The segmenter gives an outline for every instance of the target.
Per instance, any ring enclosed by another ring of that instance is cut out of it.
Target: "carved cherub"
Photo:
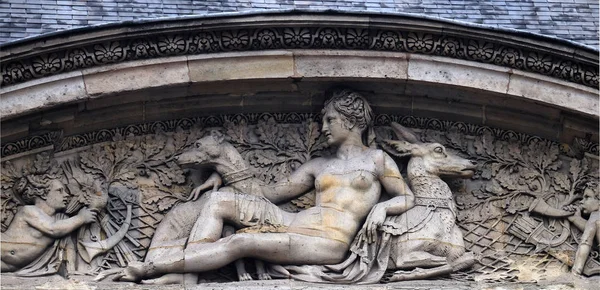
[[[21,178],[13,188],[16,194],[20,194],[23,201],[30,204],[24,206],[18,211],[8,229],[2,234],[1,247],[1,272],[8,272],[16,271],[28,265],[45,252],[56,239],[66,236],[83,225],[96,220],[96,213],[86,208],[82,208],[75,217],[64,219],[57,219],[57,214],[66,208],[69,193],[64,185],[57,176],[45,175],[41,176],[29,175]]]
[[[589,219],[586,221],[581,215],[579,211],[576,211],[575,215],[568,217],[569,221],[571,222],[583,232],[580,243],[575,255],[575,260],[572,269],[572,273],[579,275],[581,275],[584,267],[592,248],[595,239],[596,243],[600,244],[600,191],[598,191],[598,184],[594,182],[590,182],[584,190],[582,204],[582,209],[584,214],[589,214]]]

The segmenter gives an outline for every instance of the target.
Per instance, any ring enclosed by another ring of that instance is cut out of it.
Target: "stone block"
[[[119,64],[84,70],[83,72],[85,84],[88,94],[93,95],[97,95],[110,94],[147,88],[175,85],[189,82],[189,78],[186,57],[171,57],[158,59],[129,62]]]
[[[400,53],[373,52],[333,51],[307,51],[305,52],[295,52],[294,55],[296,72],[295,76],[305,78],[321,78],[328,79],[351,78],[386,79],[395,80],[404,80],[408,77],[406,73],[407,63],[406,54]]]
[[[3,120],[51,107],[55,105],[68,103],[86,99],[88,96],[85,89],[84,81],[80,72],[73,72],[36,80],[11,86],[0,89],[0,98],[1,102],[0,111],[0,115]]]
[[[221,81],[241,79],[259,79],[288,78],[292,77],[294,72],[294,64],[292,54],[284,51],[280,51],[270,52],[231,53],[224,53],[190,57],[189,62],[190,78],[192,82]]]
[[[598,118],[600,114],[598,110],[599,102],[598,91],[588,87],[571,83],[564,82],[547,77],[519,71],[514,71],[510,78],[507,94],[522,97],[538,102],[555,106],[560,107],[568,111],[580,113]]]
[[[476,89],[483,89],[489,91],[501,93],[505,93],[509,82],[509,69],[497,66],[471,62],[447,58],[421,55],[411,55],[408,64],[408,80],[427,82],[430,83],[445,84],[453,86],[466,87]]]

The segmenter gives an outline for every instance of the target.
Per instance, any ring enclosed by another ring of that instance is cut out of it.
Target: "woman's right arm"
[[[311,160],[301,166],[288,177],[272,185],[263,186],[263,195],[272,202],[276,204],[291,199],[309,191],[314,188],[314,174],[322,161],[321,157]]]

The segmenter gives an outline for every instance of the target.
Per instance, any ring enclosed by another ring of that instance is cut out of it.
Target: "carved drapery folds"
[[[56,245],[48,242],[42,254],[36,253],[29,264],[10,269],[32,275],[48,273],[48,263],[66,264],[67,271],[94,273],[125,266],[130,262],[143,260],[156,228],[164,217],[176,204],[185,203],[192,189],[206,180],[212,172],[206,170],[181,168],[175,157],[194,145],[195,141],[215,130],[219,131],[244,159],[254,177],[261,183],[271,184],[285,177],[312,158],[330,154],[320,130],[319,117],[308,114],[248,114],[203,117],[135,125],[64,137],[57,133],[36,139],[47,145],[54,144],[54,149],[47,152],[13,155],[44,146],[37,144],[28,148],[28,140],[3,145],[2,196],[2,231],[6,233],[26,206],[41,206],[29,200],[34,196],[44,196],[48,180],[59,180],[70,194],[63,208],[47,215],[60,219],[77,218],[81,209],[96,213],[89,221],[72,224],[69,230],[56,237]],[[585,220],[593,218],[594,213],[580,213],[580,201],[586,188],[598,195],[597,188],[589,185],[598,181],[597,144],[570,147],[532,136],[462,123],[410,117],[380,115],[375,119],[377,144],[386,148],[383,140],[395,139],[389,124],[396,122],[412,129],[419,142],[437,142],[456,155],[478,162],[474,176],[466,180],[444,179],[453,192],[456,209],[456,222],[463,236],[466,251],[473,253],[476,261],[472,267],[452,274],[453,278],[460,279],[528,281],[554,277],[568,271],[576,259],[575,254],[581,243]],[[586,276],[599,275],[600,267],[597,244],[595,240],[582,272]],[[314,191],[280,206],[287,211],[297,211],[314,205]],[[405,171],[407,167],[407,158],[396,158],[396,164]],[[222,272],[233,279],[230,269]],[[207,280],[215,278],[206,273]]]

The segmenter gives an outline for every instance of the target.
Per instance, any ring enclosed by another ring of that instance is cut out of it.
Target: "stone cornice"
[[[275,13],[252,15],[231,15],[201,18],[194,17],[171,20],[135,22],[72,31],[3,45],[1,54],[2,87],[77,70],[128,61],[182,55],[193,55],[223,52],[282,49],[319,49],[387,51],[433,55],[491,64],[540,74],[598,89],[598,54],[594,49],[551,38],[513,31],[486,28],[406,15],[381,15],[292,12],[283,14]]]

